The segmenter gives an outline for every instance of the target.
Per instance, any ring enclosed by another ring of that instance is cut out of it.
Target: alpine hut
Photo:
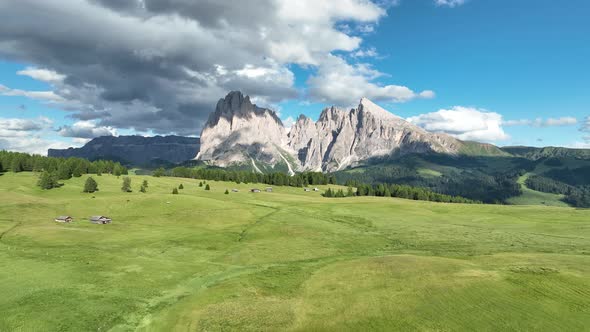
[[[55,222],[68,223],[73,221],[73,218],[70,216],[59,216],[55,218]]]
[[[104,216],[94,216],[90,217],[90,222],[94,224],[107,224],[112,222],[112,219]]]

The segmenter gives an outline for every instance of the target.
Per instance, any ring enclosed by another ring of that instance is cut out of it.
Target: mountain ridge
[[[202,144],[200,152],[195,158],[211,165],[226,167],[234,165],[260,162],[271,168],[286,164],[287,168],[298,171],[323,171],[330,172],[356,166],[371,158],[380,157],[397,157],[413,153],[441,153],[457,155],[467,151],[485,153],[502,154],[500,149],[492,145],[474,142],[464,142],[446,134],[429,132],[389,112],[366,98],[361,98],[357,108],[346,110],[333,106],[323,109],[317,121],[313,121],[305,115],[300,115],[288,132],[275,112],[266,108],[261,108],[251,103],[250,98],[237,91],[231,91],[226,97],[219,100],[215,110],[211,115],[200,136]]]
[[[128,136],[104,136],[95,138],[90,141],[80,148],[56,149],[48,149],[48,156],[53,157],[78,157],[91,160],[104,159],[114,159],[126,165],[148,167],[157,164],[175,164],[180,163],[192,158],[199,151],[200,143],[200,138],[169,135],[171,136],[159,136],[147,137],[136,135],[130,135]]]

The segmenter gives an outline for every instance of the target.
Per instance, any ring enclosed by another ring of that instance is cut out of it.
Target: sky
[[[249,95],[260,106],[276,110],[287,127],[302,113],[316,120],[323,108],[333,105],[354,108],[362,96],[370,99],[391,112],[430,131],[445,132],[455,137],[500,145],[557,146],[590,148],[590,15],[590,2],[584,0],[555,1],[551,0],[300,0],[251,0],[239,2],[222,0],[0,0],[0,149],[45,154],[48,149],[82,145],[94,137],[109,135],[198,135],[218,100],[234,89]]]

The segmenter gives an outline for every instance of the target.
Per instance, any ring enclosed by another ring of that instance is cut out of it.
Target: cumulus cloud
[[[0,1],[0,57],[34,65],[18,72],[51,85],[52,91],[23,91],[0,86],[0,94],[24,96],[58,104],[75,118],[83,121],[96,120],[99,126],[133,129],[158,133],[197,134],[218,99],[231,90],[241,90],[245,93],[273,103],[299,96],[290,64],[317,67],[324,77],[332,65],[331,54],[335,52],[351,53],[360,50],[363,34],[370,32],[396,1],[343,0],[329,1],[252,0],[247,7],[230,0],[204,1],[180,0],[125,0],[65,0],[61,1],[23,0],[19,1]],[[402,86],[380,86],[372,82],[371,75],[363,71],[362,66],[343,63],[351,68],[352,85],[361,93],[368,91],[367,97],[402,101],[422,96]],[[328,102],[343,101],[339,96],[333,101],[320,91],[317,95]],[[343,22],[352,26],[351,31],[345,32],[338,28]],[[365,57],[377,52],[367,48]]]
[[[16,132],[22,132],[40,130],[50,127],[52,125],[53,121],[45,117],[41,117],[34,119],[10,118],[0,118],[0,136],[10,136]]]
[[[503,126],[524,126],[543,127],[562,126],[566,126],[578,124],[578,120],[576,118],[567,116],[569,117],[551,118],[544,119],[540,118],[537,118],[533,120],[529,119],[509,120],[503,122]]]
[[[9,96],[20,96],[50,102],[59,102],[65,100],[53,91],[33,91],[16,89],[12,89],[0,84],[0,95]]]
[[[65,75],[60,74],[52,70],[32,67],[29,66],[24,69],[16,72],[18,75],[27,76],[39,81],[48,82],[62,82],[65,77]]]
[[[504,131],[502,127],[502,116],[497,113],[470,107],[455,106],[451,109],[442,109],[436,112],[424,114],[408,118],[407,120],[429,131],[446,133],[462,140],[470,140],[488,142],[494,142],[508,139],[509,137]]]
[[[435,4],[438,6],[441,6],[453,8],[459,6],[463,5],[466,1],[467,0],[435,0]]]
[[[43,138],[45,131],[51,131],[53,123],[50,119],[43,117],[26,119],[14,118],[0,118],[0,150],[6,150],[24,152],[39,154],[46,154],[48,148],[65,148],[69,145],[63,142]]]
[[[428,90],[420,92],[416,92],[405,86],[393,85],[381,85],[373,82],[375,79],[385,75],[366,64],[350,64],[340,57],[333,55],[328,55],[323,60],[316,74],[310,77],[307,82],[309,95],[314,100],[325,103],[331,103],[343,106],[353,105],[360,97],[366,97],[375,101],[404,102],[417,98],[434,98],[434,92]]]
[[[63,126],[57,130],[61,136],[68,137],[87,139],[91,139],[96,137],[105,136],[117,136],[117,131],[113,127],[99,126],[96,125],[95,121],[79,121],[70,126]]]

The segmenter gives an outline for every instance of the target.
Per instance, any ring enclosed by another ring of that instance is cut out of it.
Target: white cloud
[[[28,76],[36,80],[47,82],[62,82],[65,77],[65,75],[60,74],[52,70],[47,69],[43,69],[32,67],[26,67],[26,68],[17,72],[17,75]]]
[[[467,0],[435,0],[435,4],[438,6],[444,6],[452,8],[463,5],[466,1]]]
[[[53,91],[25,91],[0,87],[0,94],[24,96],[54,102],[80,120],[99,119],[99,125],[163,133],[194,134],[203,125],[218,99],[231,90],[240,90],[249,95],[266,99],[274,103],[297,97],[298,93],[291,64],[327,68],[332,52],[343,52],[347,55],[358,50],[363,40],[361,36],[372,31],[386,14],[386,9],[398,2],[390,0],[336,0],[328,1],[306,0],[250,0],[247,6],[239,6],[232,0],[200,1],[159,1],[65,0],[58,2],[39,0],[0,2],[0,11],[7,17],[19,17],[19,20],[0,20],[1,35],[0,56],[38,65],[23,70],[18,73],[52,84]],[[422,96],[402,86],[380,86],[370,81],[374,78],[362,70],[363,64],[354,64],[353,83],[362,94],[350,97],[355,100],[364,95],[389,100],[406,100]],[[358,54],[369,57],[377,53],[375,49],[367,49]],[[346,31],[338,28],[344,24],[352,27]]]
[[[379,57],[379,54],[374,46],[369,48],[365,49],[359,49],[350,55],[354,58],[361,58],[365,57],[370,58],[375,58]]]
[[[117,136],[117,131],[112,127],[101,126],[97,126],[96,121],[79,121],[70,126],[62,126],[57,132],[62,136],[67,137],[71,137],[85,139],[91,139],[96,137],[105,136]]]
[[[456,106],[448,110],[442,109],[436,112],[424,114],[408,118],[407,120],[429,131],[436,132],[444,132],[462,140],[470,140],[488,142],[494,142],[508,139],[509,137],[504,131],[502,127],[502,116],[497,113],[469,107]]]
[[[551,118],[545,119],[539,118],[532,120],[528,119],[510,120],[504,121],[503,124],[505,126],[526,126],[541,127],[564,126],[574,125],[578,123],[577,119],[573,117],[561,117],[559,118]]]
[[[590,132],[590,116],[587,116],[583,121],[581,127],[580,126],[580,131],[585,132]]]
[[[33,91],[16,89],[12,89],[1,84],[0,85],[0,95],[9,96],[19,96],[45,101],[51,102],[55,102],[64,101],[64,99],[58,95],[53,91]]]
[[[283,120],[282,119],[283,124],[287,131],[290,131],[291,128],[295,122],[295,119],[291,116],[290,116]]]
[[[361,97],[366,97],[375,101],[404,102],[417,98],[430,98],[434,97],[434,92],[430,91],[415,92],[408,87],[396,85],[381,85],[373,81],[385,74],[373,69],[369,64],[362,63],[353,65],[348,63],[340,57],[333,55],[328,55],[321,62],[318,68],[316,75],[310,77],[307,82],[309,87],[309,91],[310,97],[316,101],[344,106],[352,105]]]
[[[0,150],[4,150],[20,152],[43,155],[47,155],[48,149],[64,149],[72,146],[73,145],[66,142],[45,139],[39,136],[20,137],[14,138],[0,137]]]
[[[43,138],[51,129],[53,123],[50,119],[43,117],[31,119],[7,118],[0,118],[0,150],[4,150],[24,152],[45,155],[48,148],[67,148],[67,143],[58,141],[45,139]]]
[[[52,125],[53,121],[45,117],[40,117],[35,119],[9,118],[0,118],[0,136],[11,136],[11,133],[41,130],[49,127]]]

